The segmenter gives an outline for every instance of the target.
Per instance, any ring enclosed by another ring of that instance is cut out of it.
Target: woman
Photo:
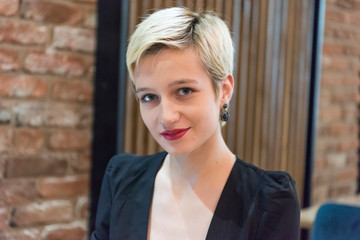
[[[151,156],[138,156],[127,154],[121,154],[112,158],[108,165],[104,178],[98,208],[95,230],[91,239],[167,239],[197,239],[288,240],[299,239],[299,206],[295,184],[290,176],[283,172],[268,172],[246,163],[235,156],[226,145],[221,134],[221,124],[229,119],[228,105],[233,93],[234,81],[232,76],[233,62],[233,46],[229,31],[225,23],[218,17],[211,13],[196,13],[184,8],[171,8],[157,11],[139,24],[129,43],[127,54],[127,64],[143,120],[152,135],[165,151]]]

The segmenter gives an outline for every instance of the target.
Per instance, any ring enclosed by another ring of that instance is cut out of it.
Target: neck
[[[223,172],[222,169],[227,169],[231,168],[235,160],[234,154],[229,150],[224,141],[221,135],[220,128],[219,128],[212,137],[199,148],[192,152],[186,155],[170,155],[169,168],[171,175],[177,178],[180,178],[190,183],[193,187],[203,180],[214,177],[214,174],[221,173]]]

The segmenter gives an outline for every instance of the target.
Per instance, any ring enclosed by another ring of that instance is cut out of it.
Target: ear
[[[230,73],[226,78],[222,80],[221,85],[221,100],[220,98],[221,105],[226,104],[224,103],[229,103],[231,99],[233,93],[234,87],[234,80],[232,75]]]

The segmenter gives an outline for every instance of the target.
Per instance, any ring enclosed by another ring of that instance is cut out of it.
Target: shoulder
[[[111,158],[107,166],[104,177],[108,183],[109,188],[108,189],[111,193],[112,196],[123,194],[128,192],[133,191],[135,185],[140,184],[145,181],[145,182],[155,177],[157,172],[161,165],[167,153],[166,152],[162,152],[156,154],[144,156],[140,156],[132,154],[126,153],[117,154]]]
[[[299,232],[300,210],[296,186],[295,182],[288,173],[281,171],[267,171],[243,161],[238,158],[233,168],[234,176],[233,184],[236,188],[238,198],[244,205],[248,210],[247,217],[247,231],[253,234],[253,239],[274,239],[278,240],[287,239],[298,239]]]
[[[293,233],[297,233],[299,227],[300,211],[300,207],[297,190],[295,182],[289,174],[285,172],[277,171],[267,171],[263,176],[261,181],[260,186],[258,193],[257,206],[266,215],[263,215],[264,219],[268,219],[270,222],[276,219],[277,222],[283,222],[284,227],[287,223],[285,222],[291,221],[293,225],[287,225],[289,229],[289,234]],[[285,239],[291,239],[290,237]]]
[[[260,182],[264,174],[266,174],[266,171],[242,160],[237,157],[236,161],[233,168],[234,175],[236,176],[238,182],[242,182],[242,183],[246,182],[249,186],[249,183],[253,189],[257,189]]]
[[[124,153],[118,154],[112,157],[109,162],[106,169],[106,173],[111,179],[116,178],[125,178],[135,172],[144,172],[153,169],[158,169],[162,163],[167,153],[165,152],[162,152],[151,155],[141,156],[128,153]]]
[[[268,171],[263,175],[258,194],[257,208],[259,212],[260,219],[258,229],[260,229],[257,233],[258,239],[299,239],[300,223],[300,206],[295,182],[288,173],[277,171]]]
[[[296,198],[297,200],[297,191],[296,184],[292,177],[287,172],[277,171],[266,171],[262,178],[261,183],[261,189],[264,195],[268,197],[269,198]]]
[[[295,182],[291,176],[287,172],[281,171],[267,171],[260,168],[244,161],[238,158],[237,159],[235,165],[235,171],[238,175],[242,175],[242,178],[256,182],[257,189],[266,193],[273,194],[277,193],[278,194],[288,192],[292,193],[297,191]]]
[[[236,162],[234,166],[234,171],[237,184],[238,182],[241,186],[241,190],[248,190],[245,192],[252,193],[254,197],[256,197],[258,203],[262,206],[265,202],[267,203],[272,202],[276,204],[278,202],[278,199],[284,199],[280,201],[280,202],[287,199],[294,202],[294,204],[298,204],[298,196],[297,191],[296,184],[292,177],[287,172],[279,171],[267,171],[253,165],[245,162],[237,158]]]
[[[133,169],[145,167],[150,167],[162,161],[166,155],[166,153],[165,152],[161,152],[156,154],[143,156],[135,155],[136,154],[124,153],[118,154],[112,157],[109,162],[107,166],[107,171],[110,172],[120,169],[127,171]]]

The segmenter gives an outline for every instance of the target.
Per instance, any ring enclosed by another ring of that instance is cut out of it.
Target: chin
[[[179,144],[171,144],[167,142],[168,143],[160,142],[159,141],[160,146],[167,152],[171,155],[173,156],[180,155],[186,155],[190,154],[193,150],[192,147],[190,150],[190,146],[186,145],[188,144],[180,143],[179,141]]]

